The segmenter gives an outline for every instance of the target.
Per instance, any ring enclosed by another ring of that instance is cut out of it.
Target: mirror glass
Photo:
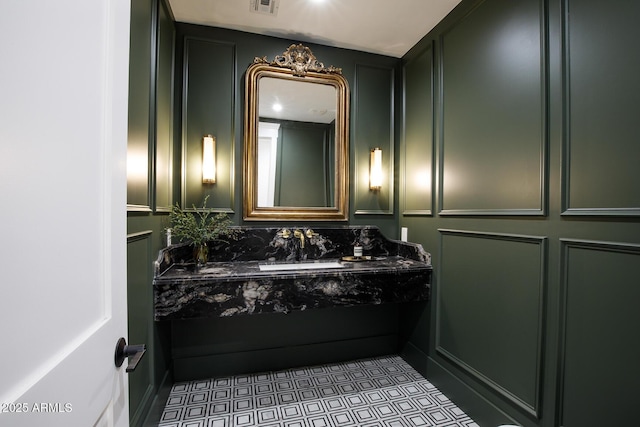
[[[335,164],[336,88],[330,85],[280,79],[271,77],[262,77],[258,83],[259,102],[258,147],[257,157],[258,167],[257,207],[293,206],[308,207],[334,207],[334,188],[333,175],[335,171]]]
[[[246,220],[275,220],[298,219],[321,220],[347,220],[348,182],[348,86],[340,71],[332,67],[328,68],[317,62],[309,50],[301,45],[293,45],[272,63],[258,57],[249,68],[246,75],[244,181],[244,216]]]

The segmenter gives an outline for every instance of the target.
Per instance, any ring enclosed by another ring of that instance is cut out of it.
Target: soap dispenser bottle
[[[363,255],[363,248],[357,241],[354,246],[354,252],[353,254],[354,258],[361,258]]]

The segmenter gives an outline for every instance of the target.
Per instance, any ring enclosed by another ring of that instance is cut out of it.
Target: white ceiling
[[[261,77],[259,82],[258,113],[260,118],[267,118],[329,124],[336,119],[337,100],[336,88],[330,85],[318,84],[310,84],[306,82],[267,77]],[[280,111],[273,110],[276,104],[280,106]]]
[[[278,0],[278,7],[276,16],[251,12],[251,4],[256,0],[169,0],[175,19],[183,22],[239,30],[247,32],[280,37],[300,42],[310,42],[336,47],[352,49],[400,58],[452,10],[462,0]]]

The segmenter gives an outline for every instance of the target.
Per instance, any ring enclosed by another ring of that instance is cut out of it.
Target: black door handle
[[[119,367],[122,365],[125,358],[130,358],[128,365],[126,368],[126,372],[131,372],[135,370],[138,364],[146,352],[146,344],[134,345],[127,345],[125,338],[121,337],[117,343],[115,353],[115,366]]]

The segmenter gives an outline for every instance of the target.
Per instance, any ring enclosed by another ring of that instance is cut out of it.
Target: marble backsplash
[[[238,231],[236,238],[209,242],[208,262],[253,261],[295,261],[329,259],[336,259],[345,256],[353,255],[353,247],[357,244],[363,246],[363,256],[397,256],[423,262],[431,266],[431,255],[418,244],[387,239],[377,226],[308,227],[264,227],[235,227]],[[156,263],[156,275],[161,274],[174,264],[183,264],[193,262],[193,251],[189,244],[178,244],[162,250]],[[292,235],[296,229],[305,234],[304,249],[300,240]],[[307,230],[312,230],[311,238],[306,236]],[[287,238],[283,230],[289,230],[290,234]]]

